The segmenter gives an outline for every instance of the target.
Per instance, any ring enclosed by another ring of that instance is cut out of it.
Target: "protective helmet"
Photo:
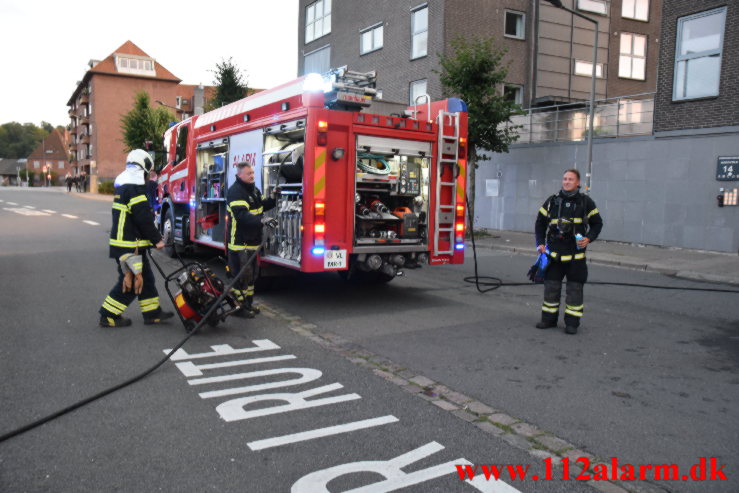
[[[133,164],[137,165],[143,169],[145,173],[149,173],[154,167],[154,163],[152,159],[150,154],[146,151],[142,149],[135,149],[128,154],[126,161],[127,164]]]

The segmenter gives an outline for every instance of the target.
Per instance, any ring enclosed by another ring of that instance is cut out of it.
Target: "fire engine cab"
[[[415,106],[403,107],[375,100],[375,73],[352,72],[342,68],[323,76],[312,74],[172,125],[164,134],[167,163],[160,173],[159,185],[161,230],[169,249],[200,245],[226,249],[226,192],[235,179],[237,163],[250,162],[255,170],[257,188],[266,196],[276,193],[277,207],[265,213],[277,219],[278,228],[267,232],[260,262],[305,272],[341,271],[345,275],[369,276],[387,282],[407,269],[429,264],[461,264],[464,258],[467,112],[465,103],[455,98],[432,103],[427,95],[420,97]]]

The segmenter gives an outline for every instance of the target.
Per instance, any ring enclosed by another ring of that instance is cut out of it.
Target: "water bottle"
[[[575,238],[576,242],[580,241],[583,237],[584,236],[579,233],[578,232],[575,236]],[[582,248],[576,243],[576,248],[579,250]]]

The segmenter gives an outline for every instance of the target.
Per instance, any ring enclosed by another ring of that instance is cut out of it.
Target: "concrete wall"
[[[739,182],[716,182],[717,157],[739,155],[739,127],[707,129],[703,135],[696,132],[663,132],[654,136],[614,139],[598,139],[594,140],[592,187],[591,195],[604,218],[605,224],[601,239],[657,245],[730,252],[739,251],[739,207],[716,207],[719,187],[739,188]],[[559,190],[564,169],[576,166],[584,175],[587,153],[585,142],[547,144],[513,145],[509,154],[496,154],[491,161],[480,163],[476,178],[475,227],[532,232],[537,211],[546,198]],[[498,180],[498,196],[486,196],[486,191],[487,180]]]

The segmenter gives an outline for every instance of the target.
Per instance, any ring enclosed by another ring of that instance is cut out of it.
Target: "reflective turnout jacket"
[[[248,184],[236,177],[235,183],[229,187],[227,194],[227,206],[229,226],[227,234],[227,245],[229,250],[234,251],[249,249],[255,249],[262,243],[262,225],[261,220],[264,211],[272,209],[275,205],[275,200],[271,198],[267,199],[261,194],[254,184]]]
[[[539,210],[535,226],[535,233],[537,245],[546,244],[553,260],[566,261],[585,259],[585,249],[578,249],[576,244],[575,235],[579,233],[584,237],[590,238],[590,242],[595,241],[601,232],[603,225],[603,220],[592,198],[579,192],[572,197],[568,197],[561,192],[547,199]],[[564,219],[564,224],[559,221]]]
[[[117,186],[112,207],[112,224],[109,243],[109,257],[118,259],[122,254],[134,252],[136,248],[149,248],[160,241],[162,237],[154,223],[154,217],[147,198],[145,185],[140,185],[128,182]]]

